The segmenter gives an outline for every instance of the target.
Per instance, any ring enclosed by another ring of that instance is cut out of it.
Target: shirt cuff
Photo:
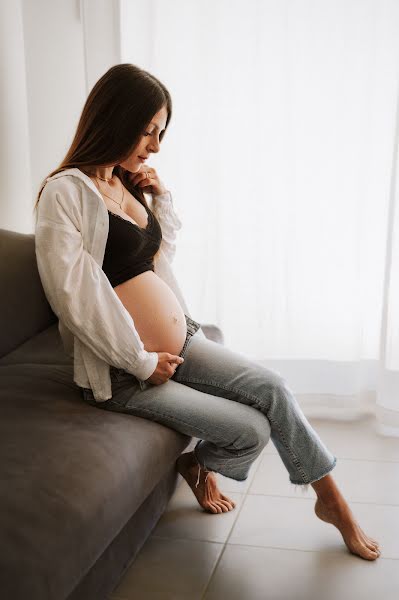
[[[134,373],[132,368],[129,372],[135,375],[139,379],[143,381],[147,379],[152,375],[155,370],[157,366],[159,357],[157,352],[149,352],[145,351],[146,357],[139,368],[136,363],[134,367]]]
[[[157,195],[153,195],[153,200],[158,204],[165,204],[170,202],[171,200],[171,195],[170,191],[166,191],[165,193]]]

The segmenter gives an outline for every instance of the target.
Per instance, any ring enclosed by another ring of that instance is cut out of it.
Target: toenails
[[[209,502],[209,503],[203,506],[204,509],[211,512],[216,514],[219,512],[217,506],[213,503]]]
[[[225,512],[231,511],[233,507],[231,502],[220,500],[219,503],[220,506],[225,509]]]
[[[232,509],[235,508],[236,504],[232,500],[228,498],[224,495],[222,494],[221,496],[223,501],[230,505]]]

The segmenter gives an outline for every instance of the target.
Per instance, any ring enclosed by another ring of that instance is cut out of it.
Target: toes
[[[377,542],[373,543],[375,542],[370,542],[371,546],[372,544],[373,549],[378,551],[380,550],[379,545]]]
[[[358,527],[363,536],[366,540],[371,542],[377,546],[378,548],[379,544],[376,540],[375,540],[369,536],[367,536],[363,530],[362,530],[359,525]]]
[[[364,545],[368,548],[372,550],[374,550],[376,549],[378,545],[373,543],[363,532],[361,532],[360,539],[363,544]]]
[[[369,551],[373,557],[381,555],[380,554],[380,550],[378,544],[379,543],[373,543],[370,538],[368,538],[362,531],[363,537],[363,543],[364,545]]]
[[[378,549],[375,545],[370,542],[366,541],[365,543],[368,549],[370,549],[372,551],[378,551]]]
[[[365,558],[371,560],[377,559],[380,553],[378,550],[372,549],[367,546],[368,547],[364,548],[360,555]]]
[[[235,508],[236,505],[234,501],[225,496],[226,495],[221,494],[221,498],[226,502],[232,506],[232,508]]]
[[[227,504],[221,500],[217,499],[219,500],[215,500],[212,502],[208,501],[205,508],[216,514],[216,513],[220,514],[221,513],[229,512],[231,509]]]
[[[231,503],[223,500],[219,500],[219,503],[221,506],[226,508],[226,510],[225,512],[232,510],[233,506],[232,508]]]
[[[212,512],[216,514],[219,513],[223,512],[221,508],[215,503],[209,501],[208,506],[211,511]]]
[[[360,549],[356,548],[349,548],[350,552],[355,555],[367,560],[375,560],[378,556],[377,552],[374,551],[364,547]]]
[[[379,543],[375,541],[367,536],[362,532],[363,534],[364,542],[368,548],[372,549],[370,550],[375,550],[379,551]]]

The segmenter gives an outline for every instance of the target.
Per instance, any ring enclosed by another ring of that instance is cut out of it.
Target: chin
[[[126,165],[128,166],[121,164],[120,166],[124,169],[132,173],[136,173],[140,170],[141,164],[140,162],[140,164]]]

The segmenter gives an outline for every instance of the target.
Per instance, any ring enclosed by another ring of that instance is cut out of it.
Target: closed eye
[[[144,132],[144,136],[152,135],[152,134],[156,132],[155,131],[151,132]],[[165,129],[160,132],[160,138],[161,140],[165,132]]]
[[[161,143],[164,135],[165,130],[164,130],[160,133],[159,138],[159,143]],[[153,133],[145,132],[144,131],[143,137],[145,137],[153,135]]]

